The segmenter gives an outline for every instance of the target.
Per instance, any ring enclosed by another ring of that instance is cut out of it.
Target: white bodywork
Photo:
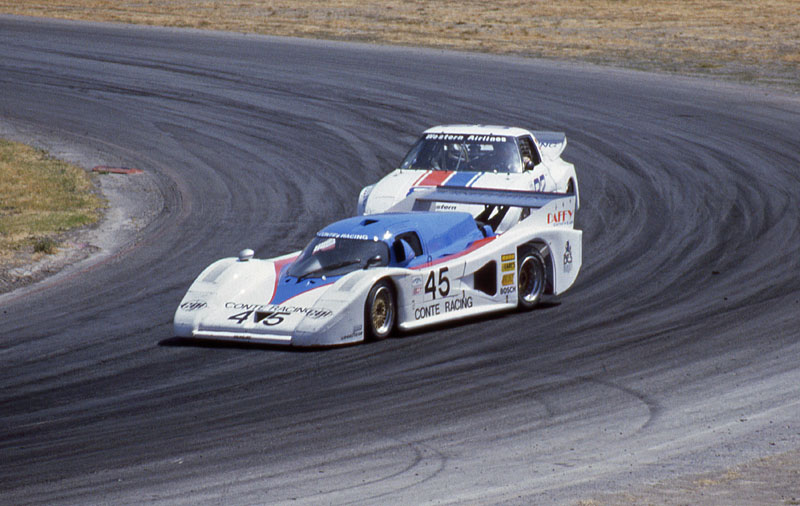
[[[365,304],[370,289],[380,280],[389,278],[394,288],[397,311],[397,327],[405,330],[486,313],[518,307],[517,282],[520,252],[533,247],[544,253],[549,281],[549,292],[557,296],[572,286],[581,267],[582,251],[582,232],[573,228],[577,196],[508,191],[461,190],[446,192],[433,188],[420,188],[390,209],[395,211],[432,210],[441,203],[464,202],[473,204],[477,199],[504,205],[519,205],[530,210],[530,214],[505,232],[476,241],[464,250],[438,259],[429,258],[426,262],[413,268],[377,267],[352,272],[331,283],[308,290],[280,304],[269,304],[276,289],[280,270],[297,256],[299,252],[268,260],[251,259],[252,253],[217,261],[202,272],[190,287],[175,313],[174,327],[176,336],[220,340],[247,341],[296,346],[327,346],[357,342],[365,339]]]
[[[535,152],[534,158],[538,159],[532,169],[516,173],[500,172],[480,172],[469,178],[455,178],[453,172],[430,170],[396,169],[374,184],[364,187],[359,194],[357,209],[359,216],[384,212],[405,198],[413,188],[446,184],[458,179],[458,184],[473,188],[504,189],[538,192],[573,193],[576,198],[576,210],[580,207],[579,189],[574,165],[563,160],[560,155],[566,147],[566,135],[558,132],[531,131],[517,127],[473,125],[445,125],[431,128],[423,132],[423,136],[430,134],[480,136],[504,136],[528,140]],[[451,204],[440,204],[436,210],[468,212],[476,216],[483,210],[483,205]],[[519,209],[512,209],[497,228],[497,232],[504,232],[520,220],[522,216]]]

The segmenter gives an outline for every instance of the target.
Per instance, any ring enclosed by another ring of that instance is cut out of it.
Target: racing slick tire
[[[365,325],[367,333],[367,340],[376,341],[384,339],[390,335],[395,325],[397,314],[396,301],[393,286],[389,281],[384,279],[377,282],[371,289],[368,295],[365,306]]]
[[[518,280],[517,292],[518,292],[519,307],[524,310],[532,309],[539,303],[545,290],[547,279],[545,263],[541,254],[537,251],[526,251],[521,255],[522,259],[519,264],[517,280]]]

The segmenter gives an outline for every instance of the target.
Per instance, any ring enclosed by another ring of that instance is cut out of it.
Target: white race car
[[[268,260],[253,259],[253,250],[245,250],[236,258],[225,258],[210,265],[195,279],[173,316],[176,336],[217,340],[247,341],[294,346],[328,346],[385,338],[396,329],[406,330],[496,311],[534,307],[545,294],[559,295],[573,285],[581,265],[582,231],[573,229],[576,195],[506,190],[442,187],[417,187],[387,213],[349,218],[323,228],[304,250]],[[437,212],[433,209],[443,204],[478,205],[487,209],[510,208],[525,210],[527,216],[503,233],[463,212]]]
[[[531,131],[516,127],[472,125],[448,125],[429,128],[413,146],[398,168],[376,183],[361,189],[358,201],[357,214],[362,215],[384,212],[405,198],[412,189],[420,187],[439,186],[462,188],[484,188],[574,194],[576,198],[576,209],[579,208],[579,190],[574,166],[560,158],[566,146],[566,134],[558,132]],[[437,209],[469,212],[481,222],[490,223],[500,233],[526,217],[521,209],[510,210],[499,208],[494,215],[488,217],[481,205],[440,203]]]

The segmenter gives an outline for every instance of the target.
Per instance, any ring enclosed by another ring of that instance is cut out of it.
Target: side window
[[[407,233],[400,234],[395,238],[398,240],[403,239],[409,244],[414,252],[415,256],[419,256],[423,254],[422,246],[420,240],[418,236],[415,232],[405,232]]]
[[[529,137],[521,137],[517,140],[519,140],[520,153],[523,161],[523,168],[529,159],[531,161],[537,166],[541,161],[538,152]]]

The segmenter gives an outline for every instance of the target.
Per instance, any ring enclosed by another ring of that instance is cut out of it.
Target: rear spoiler
[[[575,198],[574,194],[537,192],[517,190],[489,189],[466,187],[454,187],[440,186],[438,187],[415,187],[404,200],[392,207],[386,212],[435,211],[435,203],[453,203],[538,209],[558,200]]]
[[[539,131],[531,131],[537,143],[543,157],[552,160],[557,159],[565,149],[567,143],[566,134],[563,132]]]

